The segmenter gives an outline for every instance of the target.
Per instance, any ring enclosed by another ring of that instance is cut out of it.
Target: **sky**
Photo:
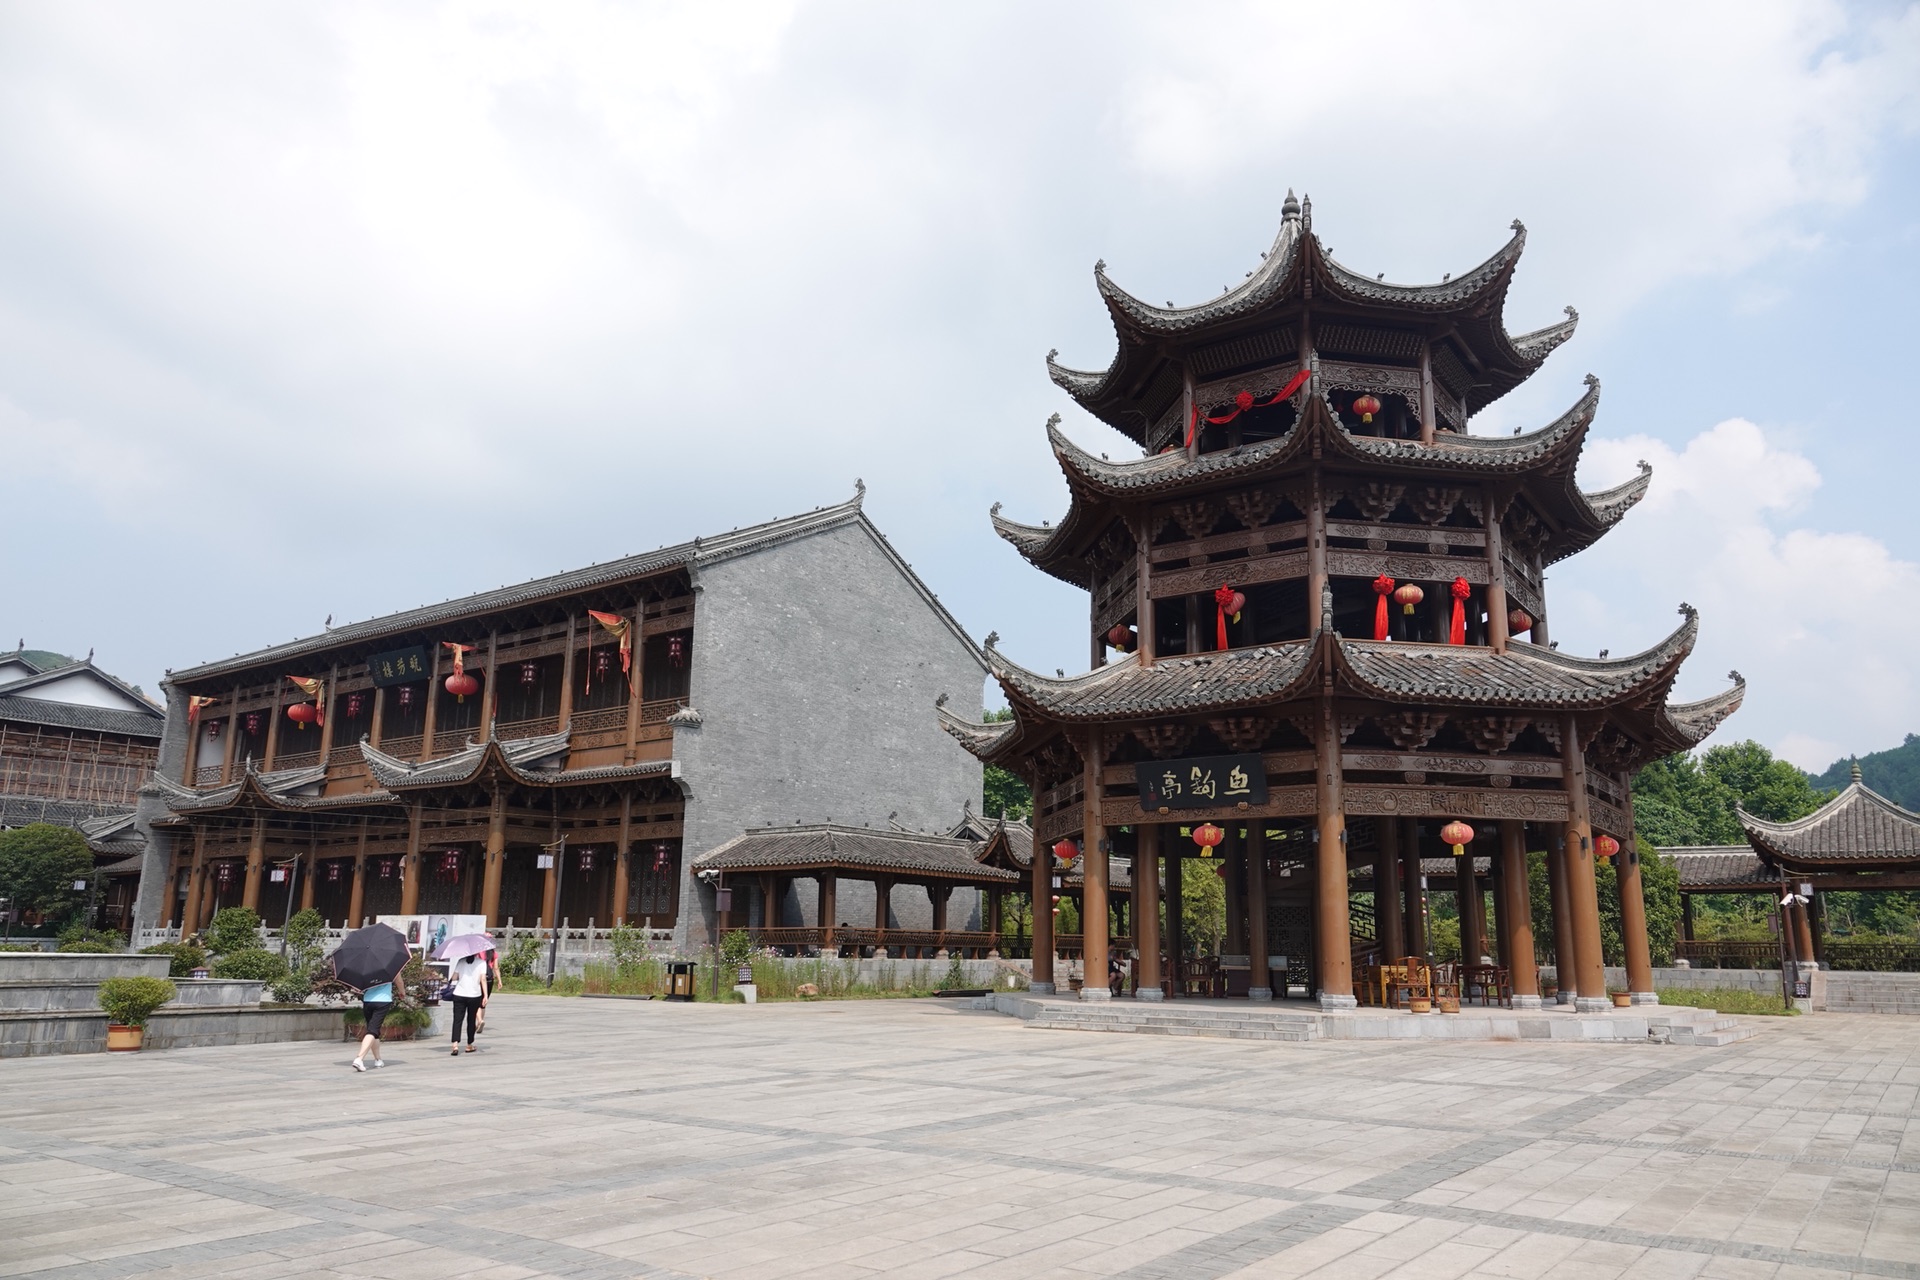
[[[1653,645],[1695,604],[1703,630],[1675,697],[1706,697],[1742,671],[1748,700],[1714,741],[1754,738],[1812,770],[1920,732],[1920,556],[1911,437],[1912,300],[1920,290],[1920,10],[1904,4],[1147,4],[139,4],[0,3],[0,636],[82,655],[153,692],[165,672],[358,620],[845,500],[863,478],[869,514],[967,628],[1034,670],[1085,669],[1085,595],[1037,573],[990,532],[989,505],[1032,523],[1062,515],[1067,492],[1044,439],[1049,413],[1084,447],[1128,457],[1135,448],[1051,386],[1043,358],[1100,369],[1115,348],[1091,266],[1146,299],[1198,303],[1243,277],[1273,240],[1288,189],[1311,195],[1322,241],[1354,269],[1416,283],[1471,269],[1524,221],[1530,236],[1506,309],[1513,333],[1580,311],[1580,333],[1471,427],[1495,435],[1545,424],[1597,374],[1605,391],[1580,478],[1592,490],[1654,465],[1650,494],[1613,535],[1549,574],[1553,634],[1565,651],[1622,655]]]

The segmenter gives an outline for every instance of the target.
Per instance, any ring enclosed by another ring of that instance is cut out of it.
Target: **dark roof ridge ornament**
[[[1301,207],[1299,202],[1294,193],[1293,189],[1289,186],[1282,208],[1283,221],[1294,221],[1300,217]]]
[[[1000,639],[999,633],[995,630],[988,633],[983,642],[983,648],[990,650],[996,650]]]
[[[1334,619],[1333,592],[1330,581],[1323,583],[1321,595],[1321,631],[1330,632],[1334,630]]]
[[[1852,759],[1850,766],[1850,771],[1851,783],[1855,785],[1862,785],[1862,771],[1857,757]]]

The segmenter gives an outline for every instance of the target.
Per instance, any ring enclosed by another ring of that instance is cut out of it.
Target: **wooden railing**
[[[203,788],[216,787],[221,785],[224,772],[224,765],[201,766],[195,770],[194,781],[194,786]]]
[[[1840,971],[1911,972],[1920,971],[1920,943],[1864,941],[1829,939],[1824,944],[1824,959],[1831,969]]]
[[[1676,958],[1687,960],[1693,967],[1760,969],[1777,969],[1780,965],[1780,945],[1774,941],[1682,941],[1676,945]]]
[[[947,931],[837,927],[832,932],[835,951],[859,953],[885,948],[890,958],[931,959],[937,952],[958,953],[965,958],[984,958],[987,952],[996,948],[997,938],[989,932],[953,930]],[[823,930],[807,927],[755,928],[749,932],[756,945],[806,952],[824,947]]]
[[[549,735],[557,731],[558,726],[557,717],[550,717],[495,723],[491,737],[502,741],[515,740]]]
[[[627,708],[623,705],[573,713],[571,720],[571,730],[575,733],[585,733],[624,728],[627,721]]]
[[[273,768],[275,772],[307,768],[319,764],[320,754],[317,749],[312,751],[282,754],[276,757]]]
[[[417,760],[424,742],[423,734],[385,740],[377,748],[380,752],[408,761]]]

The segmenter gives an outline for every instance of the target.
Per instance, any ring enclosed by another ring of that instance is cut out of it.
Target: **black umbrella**
[[[344,985],[357,991],[393,981],[404,969],[411,956],[404,935],[385,923],[377,923],[348,933],[330,959],[335,977]]]

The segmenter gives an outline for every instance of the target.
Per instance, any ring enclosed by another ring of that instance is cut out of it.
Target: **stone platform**
[[[1189,999],[1152,1003],[1125,999],[1094,1003],[1070,997],[1004,993],[976,1000],[973,1005],[1017,1017],[1038,1028],[1296,1042],[1324,1040],[1439,1040],[1506,1041],[1529,1040],[1725,1045],[1757,1035],[1757,1027],[1705,1008],[1645,1006],[1580,1015],[1558,1007],[1528,1010],[1467,1006],[1459,1014],[1417,1014],[1377,1008],[1325,1011],[1305,1002],[1253,1003],[1245,1000]]]

